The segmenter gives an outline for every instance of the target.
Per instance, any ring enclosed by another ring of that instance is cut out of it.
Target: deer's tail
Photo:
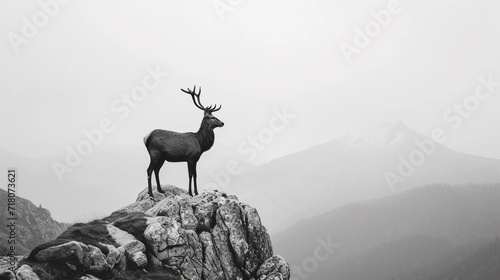
[[[147,140],[148,140],[151,134],[151,132],[147,134],[143,139],[145,146],[147,144]]]

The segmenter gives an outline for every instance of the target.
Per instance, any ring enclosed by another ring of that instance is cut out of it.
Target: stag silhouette
[[[159,172],[165,161],[174,162],[187,162],[189,177],[189,194],[193,196],[191,185],[194,178],[194,193],[198,196],[197,183],[197,176],[196,165],[201,155],[212,147],[215,139],[214,128],[224,126],[224,123],[211,114],[221,109],[221,104],[219,107],[215,106],[204,107],[200,102],[201,86],[196,94],[196,84],[193,89],[181,90],[191,96],[196,107],[204,111],[204,115],[198,132],[190,132],[182,133],[159,129],[154,130],[143,139],[150,156],[150,163],[147,169],[148,183],[148,192],[151,198],[153,197],[151,181],[151,177],[153,170],[155,174],[158,192],[165,193],[161,188],[159,177]]]

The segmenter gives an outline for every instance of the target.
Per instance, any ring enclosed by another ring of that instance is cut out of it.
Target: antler
[[[215,105],[211,105],[208,107],[203,106],[201,103],[200,99],[201,91],[201,86],[199,89],[198,93],[196,93],[196,86],[195,84],[193,90],[187,89],[188,90],[182,89],[180,90],[192,96],[193,101],[196,107],[197,107],[202,110],[207,110],[211,113],[217,111],[221,109],[221,104],[217,109],[217,106]]]

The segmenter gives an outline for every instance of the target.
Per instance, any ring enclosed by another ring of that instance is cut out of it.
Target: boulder
[[[25,265],[21,265],[17,270],[15,274],[17,280],[41,280],[29,265],[23,264]]]

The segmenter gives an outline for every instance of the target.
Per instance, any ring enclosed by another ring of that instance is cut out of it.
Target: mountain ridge
[[[41,243],[51,240],[64,231],[68,225],[63,223],[58,222],[53,219],[49,210],[35,205],[27,199],[17,196],[15,199],[13,214],[16,219],[15,222],[15,245],[15,252],[18,256],[26,253]],[[10,233],[8,232],[9,228],[3,225],[0,229],[0,236],[2,236],[2,240],[7,240]],[[0,244],[0,255],[6,255],[9,250],[5,241]],[[7,191],[1,188],[0,189],[0,201],[6,202],[8,197]],[[0,213],[0,219],[3,221],[7,221],[7,206]]]
[[[447,184],[474,183],[500,183],[500,160],[481,157],[457,152],[441,144],[434,143],[433,153],[425,158],[422,164],[412,167],[411,174],[399,174],[401,164],[407,164],[409,155],[420,149],[416,142],[430,141],[429,138],[407,127],[401,122],[396,122],[367,133],[347,135],[293,154],[285,156],[254,168],[252,171],[231,178],[231,191],[239,196],[263,209],[263,220],[268,219],[273,226],[271,232],[276,233],[305,218],[312,217],[348,203],[379,198],[428,184],[440,183]],[[392,186],[385,177],[388,172],[401,177],[404,181]]]

